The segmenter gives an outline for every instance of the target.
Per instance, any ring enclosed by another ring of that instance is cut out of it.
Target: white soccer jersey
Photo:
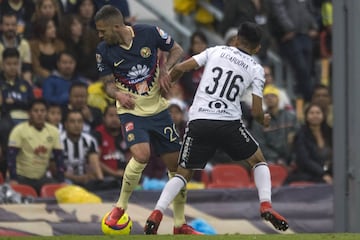
[[[260,97],[262,97],[265,80],[264,75],[264,71],[261,65],[256,62],[250,55],[234,47],[222,46],[218,46],[207,49],[198,55],[192,56],[201,67],[206,64],[202,78],[199,85],[192,105],[189,111],[189,120],[201,119],[222,120],[234,120],[241,119],[242,113],[240,102],[241,97],[249,86],[252,86],[252,93]]]

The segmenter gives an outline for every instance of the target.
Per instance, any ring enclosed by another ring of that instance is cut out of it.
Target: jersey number
[[[239,78],[242,83],[243,81],[243,77],[239,75],[233,75],[233,71],[230,70],[225,73],[225,78],[226,76],[225,82],[221,90],[220,89],[220,93],[219,97],[223,98],[225,94],[225,96],[227,100],[231,101],[235,101],[237,95],[239,94],[240,88],[236,83]],[[211,95],[215,93],[216,92],[219,85],[219,81],[222,79],[223,75],[223,69],[219,67],[216,67],[212,69],[212,73],[216,74],[214,78],[213,77],[214,84],[212,87],[208,86],[205,89],[206,93],[210,94]]]
[[[177,131],[176,130],[175,125],[174,123],[172,128],[168,126],[169,127],[165,127],[163,131],[164,131],[164,135],[165,134],[169,133],[169,136],[170,142],[174,142],[178,137]]]

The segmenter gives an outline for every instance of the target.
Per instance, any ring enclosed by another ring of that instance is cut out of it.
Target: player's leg
[[[288,227],[288,224],[285,218],[272,209],[271,202],[271,181],[270,172],[264,157],[256,141],[247,130],[241,121],[235,121],[237,122],[230,123],[225,127],[223,129],[221,133],[221,138],[223,143],[223,147],[232,158],[239,161],[245,159],[253,169],[255,184],[257,188],[261,207],[260,208],[261,216],[266,220],[271,222],[275,228],[285,231]]]
[[[260,211],[261,217],[263,217],[266,221],[270,221],[276,229],[284,231],[287,230],[288,226],[287,220],[272,208],[271,199],[271,177],[269,169],[266,163],[260,148],[258,148],[256,152],[247,160],[250,165],[253,169],[254,180],[257,188],[260,202]]]
[[[201,128],[205,125],[199,123],[193,122],[189,124],[189,128],[184,137],[184,143],[181,149],[180,154],[179,166],[176,173],[172,172],[169,174],[173,176],[165,186],[154,210],[150,216],[145,226],[144,231],[147,234],[156,234],[159,225],[161,221],[163,212],[174,199],[174,216],[176,211],[178,211],[178,218],[175,217],[175,221],[174,234],[200,234],[186,224],[184,214],[184,207],[186,200],[185,187],[187,183],[191,178],[193,173],[193,169],[200,169],[204,167],[208,158],[212,156],[216,149],[210,141],[203,142],[202,138],[207,140],[212,139],[207,136],[203,138],[195,136],[201,136],[201,132],[209,132],[208,129]],[[177,165],[178,160],[175,155],[162,155],[164,161],[168,166],[170,171],[173,170],[174,163]],[[176,205],[178,205],[178,209],[176,209]]]
[[[125,139],[128,146],[130,146],[130,150],[132,157],[129,161],[125,169],[122,184],[119,198],[116,204],[105,221],[105,225],[106,224],[111,227],[116,225],[118,221],[127,209],[129,199],[134,189],[135,189],[139,182],[143,171],[146,166],[151,154],[149,140],[150,139],[146,128],[147,122],[146,118],[139,117],[128,114],[125,114],[120,116],[121,121],[123,129]]]

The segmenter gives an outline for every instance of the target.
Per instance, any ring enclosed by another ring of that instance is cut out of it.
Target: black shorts
[[[254,154],[258,148],[258,144],[247,130],[244,125],[240,120],[231,121],[211,120],[195,120],[190,122],[185,134],[179,158],[179,165],[185,168],[192,169],[203,169],[208,161],[214,154],[216,150],[220,148],[225,152],[235,161],[245,160]]]

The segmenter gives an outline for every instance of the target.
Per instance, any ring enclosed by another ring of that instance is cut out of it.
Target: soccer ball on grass
[[[111,227],[105,224],[105,220],[108,216],[110,212],[107,212],[102,219],[101,224],[101,228],[104,235],[128,235],[131,233],[132,225],[133,223],[131,219],[128,215],[127,213],[124,213],[115,226]]]

